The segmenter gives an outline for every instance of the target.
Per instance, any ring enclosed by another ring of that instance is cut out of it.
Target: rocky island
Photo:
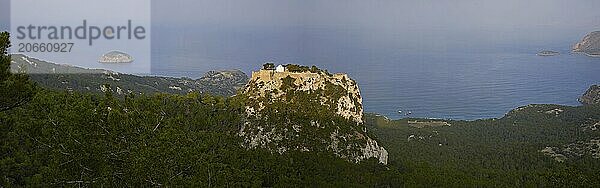
[[[584,95],[579,98],[579,101],[583,104],[585,105],[600,104],[600,85],[592,85],[585,93]]]
[[[594,31],[584,37],[581,42],[578,43],[573,46],[573,52],[578,52],[586,54],[587,56],[594,57],[600,57],[600,31]]]
[[[536,55],[541,56],[552,56],[559,55],[559,52],[547,50],[543,50],[545,51],[541,51],[536,54]]]
[[[130,55],[124,52],[118,51],[111,51],[104,54],[99,58],[98,62],[101,63],[130,63],[134,61],[134,58]]]

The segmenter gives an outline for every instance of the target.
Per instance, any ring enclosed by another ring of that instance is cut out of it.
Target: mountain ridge
[[[185,94],[193,92],[207,93],[224,96],[232,96],[245,85],[248,79],[247,75],[239,70],[210,71],[206,73],[201,77],[197,79],[186,78],[186,77],[179,78],[156,76],[140,76],[120,73],[108,70],[100,69],[89,69],[68,65],[58,64],[34,58],[21,54],[12,54],[11,63],[11,72],[21,72],[29,74],[32,80],[46,88],[60,90],[99,93],[110,90],[119,95],[132,94],[147,94],[158,93]]]

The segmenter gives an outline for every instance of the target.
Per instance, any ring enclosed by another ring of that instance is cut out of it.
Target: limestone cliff
[[[362,98],[357,83],[345,74],[330,74],[315,67],[311,68],[294,65],[288,65],[286,70],[261,70],[253,73],[250,80],[242,94],[246,99],[246,110],[247,120],[240,132],[240,136],[244,137],[244,145],[250,148],[262,147],[281,153],[291,150],[306,151],[326,151],[335,153],[339,157],[355,162],[374,157],[382,163],[387,164],[387,151],[374,140],[369,137],[363,124],[363,117]]]
[[[581,42],[578,43],[573,46],[573,52],[581,52],[589,56],[598,57],[600,57],[600,31],[594,31],[584,37]]]

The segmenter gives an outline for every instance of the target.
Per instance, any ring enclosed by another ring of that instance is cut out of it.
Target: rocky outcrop
[[[579,98],[579,100],[582,104],[587,105],[596,104],[600,104],[600,85],[592,85],[584,94],[584,95]]]
[[[357,83],[345,74],[331,74],[314,68],[308,72],[307,67],[301,67],[292,71],[288,69],[284,71],[271,69],[254,72],[242,95],[246,98],[246,122],[238,134],[244,138],[243,145],[249,148],[266,148],[276,152],[281,153],[292,150],[303,151],[317,151],[332,152],[336,155],[349,161],[356,162],[371,158],[376,158],[382,163],[387,164],[388,153],[384,148],[378,145],[377,141],[368,136],[363,120],[362,98]]]
[[[253,94],[252,98],[266,97],[279,98],[286,94],[281,87],[293,87],[295,91],[312,92],[327,91],[331,88],[331,95],[325,95],[320,98],[320,103],[335,108],[336,113],[341,116],[354,121],[357,123],[362,123],[363,112],[362,105],[362,98],[358,86],[355,81],[349,78],[347,74],[340,73],[332,75],[322,72],[277,72],[270,70],[262,70],[252,73],[252,77],[248,86],[244,92]],[[293,80],[291,83],[285,83],[286,79]],[[261,110],[265,106],[260,106],[258,110]]]
[[[593,57],[600,57],[600,31],[594,31],[584,37],[582,41],[578,43],[573,46],[573,52],[580,52]]]

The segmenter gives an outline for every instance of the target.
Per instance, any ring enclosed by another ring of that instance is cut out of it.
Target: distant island
[[[541,51],[536,54],[539,56],[552,56],[559,55],[559,52],[547,50],[543,50],[545,51]]]
[[[594,57],[600,57],[600,31],[594,31],[584,37],[581,42],[578,43],[573,46],[573,52],[578,52],[586,54],[587,56]]]
[[[124,52],[118,51],[111,51],[104,54],[99,58],[98,62],[101,63],[130,63],[134,61],[134,58],[130,55]]]

